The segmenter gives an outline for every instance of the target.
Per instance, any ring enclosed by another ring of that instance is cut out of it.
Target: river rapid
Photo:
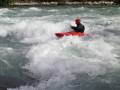
[[[118,6],[87,6],[82,6],[76,5],[66,6],[61,6],[32,7],[12,8],[1,8],[0,11],[0,87],[5,88],[8,90],[119,90],[120,88],[120,28],[120,7]],[[77,16],[81,17],[81,20],[84,25],[86,29],[85,32],[90,34],[90,36],[86,37],[67,36],[60,39],[58,39],[55,35],[56,32],[70,31],[70,25],[74,20]]]

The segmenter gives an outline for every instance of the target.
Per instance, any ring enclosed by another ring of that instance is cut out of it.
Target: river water
[[[0,87],[4,87],[10,90],[119,90],[120,88],[120,45],[119,47],[120,41],[120,6],[46,6],[48,7],[44,7],[10,8],[1,8],[0,11]],[[70,25],[74,20],[77,16],[81,17],[81,21],[84,24],[86,29],[85,32],[91,35],[88,37],[75,37],[70,36],[59,39],[54,35],[57,32],[70,31]]]

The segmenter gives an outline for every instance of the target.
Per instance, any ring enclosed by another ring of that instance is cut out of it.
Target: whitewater
[[[120,42],[119,38],[120,38],[120,6],[89,6],[79,6],[71,5],[69,6],[56,6],[28,7],[24,7],[18,8],[20,7],[10,8],[0,8],[0,87],[5,88],[8,90],[119,90],[120,88],[120,45],[119,47]],[[56,32],[70,31],[70,25],[78,15],[80,17],[82,22],[85,26],[85,32],[90,34],[92,36],[86,37],[68,36],[58,39],[55,35]]]

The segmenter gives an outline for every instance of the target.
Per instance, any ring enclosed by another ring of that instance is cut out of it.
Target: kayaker
[[[84,33],[85,28],[83,24],[81,24],[81,22],[80,18],[76,18],[75,21],[76,26],[72,26],[71,24],[71,28],[76,32],[79,32]]]

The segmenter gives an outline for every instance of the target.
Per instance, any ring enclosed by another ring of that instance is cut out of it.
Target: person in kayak
[[[84,33],[85,29],[85,28],[83,24],[81,24],[81,22],[80,18],[76,18],[75,21],[76,26],[72,26],[71,24],[71,28],[76,32],[79,32]]]

